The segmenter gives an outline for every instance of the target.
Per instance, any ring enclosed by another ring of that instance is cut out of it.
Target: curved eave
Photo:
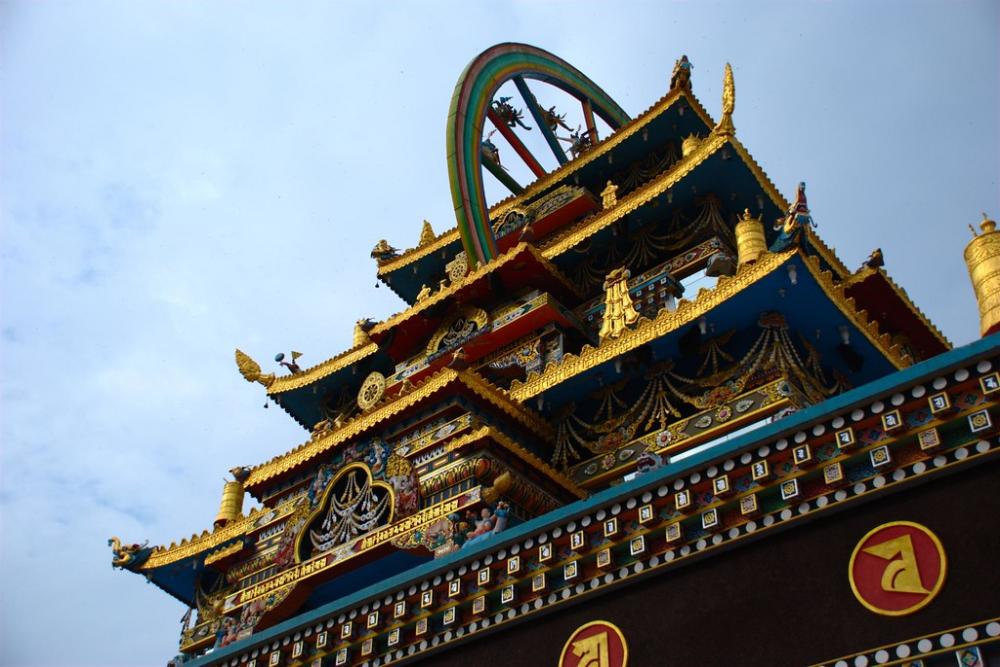
[[[424,402],[451,385],[460,384],[477,396],[493,405],[522,425],[546,440],[554,438],[552,427],[533,412],[521,405],[510,400],[506,394],[471,371],[461,371],[445,368],[418,385],[414,390],[349,421],[338,429],[326,435],[309,441],[290,451],[253,468],[245,484],[246,491],[257,494],[265,483],[304,465],[341,444],[363,435],[378,425],[390,420]]]
[[[495,219],[513,208],[531,200],[575,173],[583,167],[603,157],[629,138],[641,132],[651,122],[669,109],[680,99],[685,99],[689,106],[708,128],[714,127],[715,122],[690,90],[677,88],[670,91],[634,119],[601,141],[590,150],[529,184],[521,194],[511,196],[493,205],[489,213],[491,219]],[[379,264],[377,271],[378,278],[382,278],[460,240],[458,228],[452,228],[442,233],[431,242],[406,251],[399,256]]]
[[[846,291],[859,302],[866,301],[863,296],[864,285],[881,284],[883,292],[889,294],[912,319],[912,324],[921,329],[919,333],[914,331],[903,322],[898,323],[908,336],[922,347],[929,357],[952,349],[952,344],[946,337],[912,301],[905,290],[896,283],[882,267],[874,268],[866,266],[853,274],[845,281]]]
[[[845,295],[843,286],[835,284],[832,275],[822,269],[817,258],[806,255],[796,248],[782,253],[768,254],[762,259],[731,277],[721,277],[714,288],[700,291],[694,300],[682,300],[675,311],[662,310],[653,320],[641,318],[635,328],[627,330],[620,338],[604,340],[598,347],[585,346],[579,355],[567,354],[562,360],[550,364],[540,373],[533,373],[522,383],[515,380],[508,392],[514,400],[525,401],[643,345],[647,344],[696,321],[717,307],[778,270],[794,257],[799,257],[821,290],[851,323],[894,368],[903,368],[911,364],[912,360],[898,345],[894,345],[887,334],[881,333],[876,322],[868,318],[867,313],[856,309],[853,300]]]
[[[788,207],[787,203],[751,156],[733,136],[713,132],[693,151],[660,176],[622,198],[615,205],[543,241],[541,245],[544,256],[552,260],[571,250],[593,236],[663,195],[727,146],[731,147],[776,208],[783,211]]]
[[[483,426],[475,431],[455,439],[448,444],[449,450],[454,451],[465,446],[485,440],[490,440],[507,450],[526,463],[536,471],[547,477],[564,490],[579,499],[586,498],[588,493],[580,487],[568,477],[554,468],[547,462],[506,434],[492,426]]]
[[[491,262],[481,265],[456,283],[450,284],[445,288],[434,293],[425,299],[377,324],[369,333],[373,338],[383,336],[402,323],[427,311],[433,307],[453,297],[459,292],[507,265],[529,256],[540,264],[552,276],[559,282],[567,293],[581,297],[579,290],[561,271],[530,244],[522,242]]]
[[[155,582],[157,570],[183,560],[203,555],[210,556],[212,551],[219,553],[221,549],[226,549],[237,543],[247,535],[267,524],[257,525],[262,516],[275,511],[270,508],[260,507],[252,510],[249,514],[223,526],[204,531],[199,535],[194,535],[179,542],[174,542],[167,546],[156,546],[147,560],[136,571],[151,576]],[[274,516],[266,523],[272,523],[285,517],[291,511],[290,507],[283,510],[279,507]],[[194,570],[201,564],[196,562],[194,567],[186,563],[183,568]],[[176,597],[176,593],[168,591]]]

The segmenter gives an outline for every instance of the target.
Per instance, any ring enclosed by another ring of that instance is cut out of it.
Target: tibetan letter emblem
[[[946,571],[946,557],[939,539],[927,527],[911,522],[901,521],[884,524],[867,533],[857,544],[851,557],[849,568],[849,578],[853,592],[862,605],[874,613],[893,616],[910,614],[927,605],[938,593],[944,582]]]
[[[595,621],[583,625],[574,632],[564,645],[558,667],[627,667],[628,650],[624,636],[618,627],[606,621]]]

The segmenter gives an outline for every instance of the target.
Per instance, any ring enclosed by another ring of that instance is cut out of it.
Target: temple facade
[[[372,250],[378,278],[405,302],[404,310],[382,321],[357,320],[352,347],[309,369],[280,357],[273,373],[237,349],[238,372],[305,429],[306,435],[267,462],[232,468],[214,524],[180,543],[154,547],[111,540],[114,566],[140,574],[189,607],[173,664],[258,667],[410,664],[593,667],[721,665],[1000,665],[1000,449],[995,422],[1000,413],[1000,233],[986,216],[964,253],[980,309],[982,339],[956,350],[890,276],[880,248],[852,270],[822,240],[802,182],[785,198],[736,135],[735,82],[727,64],[718,120],[694,96],[689,60],[677,60],[664,96],[633,119],[583,73],[551,53],[524,44],[500,44],[474,58],[457,83],[448,116],[447,156],[457,227],[439,234],[425,221],[416,247],[401,251],[383,239]],[[581,125],[573,130],[564,109],[544,108],[534,95],[551,86],[580,108]],[[487,206],[483,177],[502,183],[511,196]],[[559,166],[547,171],[528,145],[545,146]],[[522,185],[504,164],[524,164],[535,180]],[[246,493],[260,505],[244,513]]]

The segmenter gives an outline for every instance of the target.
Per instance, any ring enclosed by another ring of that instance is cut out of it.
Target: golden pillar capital
[[[996,228],[997,224],[984,213],[980,225],[981,231],[980,235],[971,227],[974,237],[965,248],[964,256],[979,308],[981,336],[985,336],[1000,330],[1000,233]]]

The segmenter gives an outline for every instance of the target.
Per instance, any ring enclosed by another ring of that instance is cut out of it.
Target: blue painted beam
[[[542,133],[560,165],[568,163],[568,159],[557,138],[544,119],[544,114],[533,94],[522,77],[517,76],[512,79],[536,123]]]

